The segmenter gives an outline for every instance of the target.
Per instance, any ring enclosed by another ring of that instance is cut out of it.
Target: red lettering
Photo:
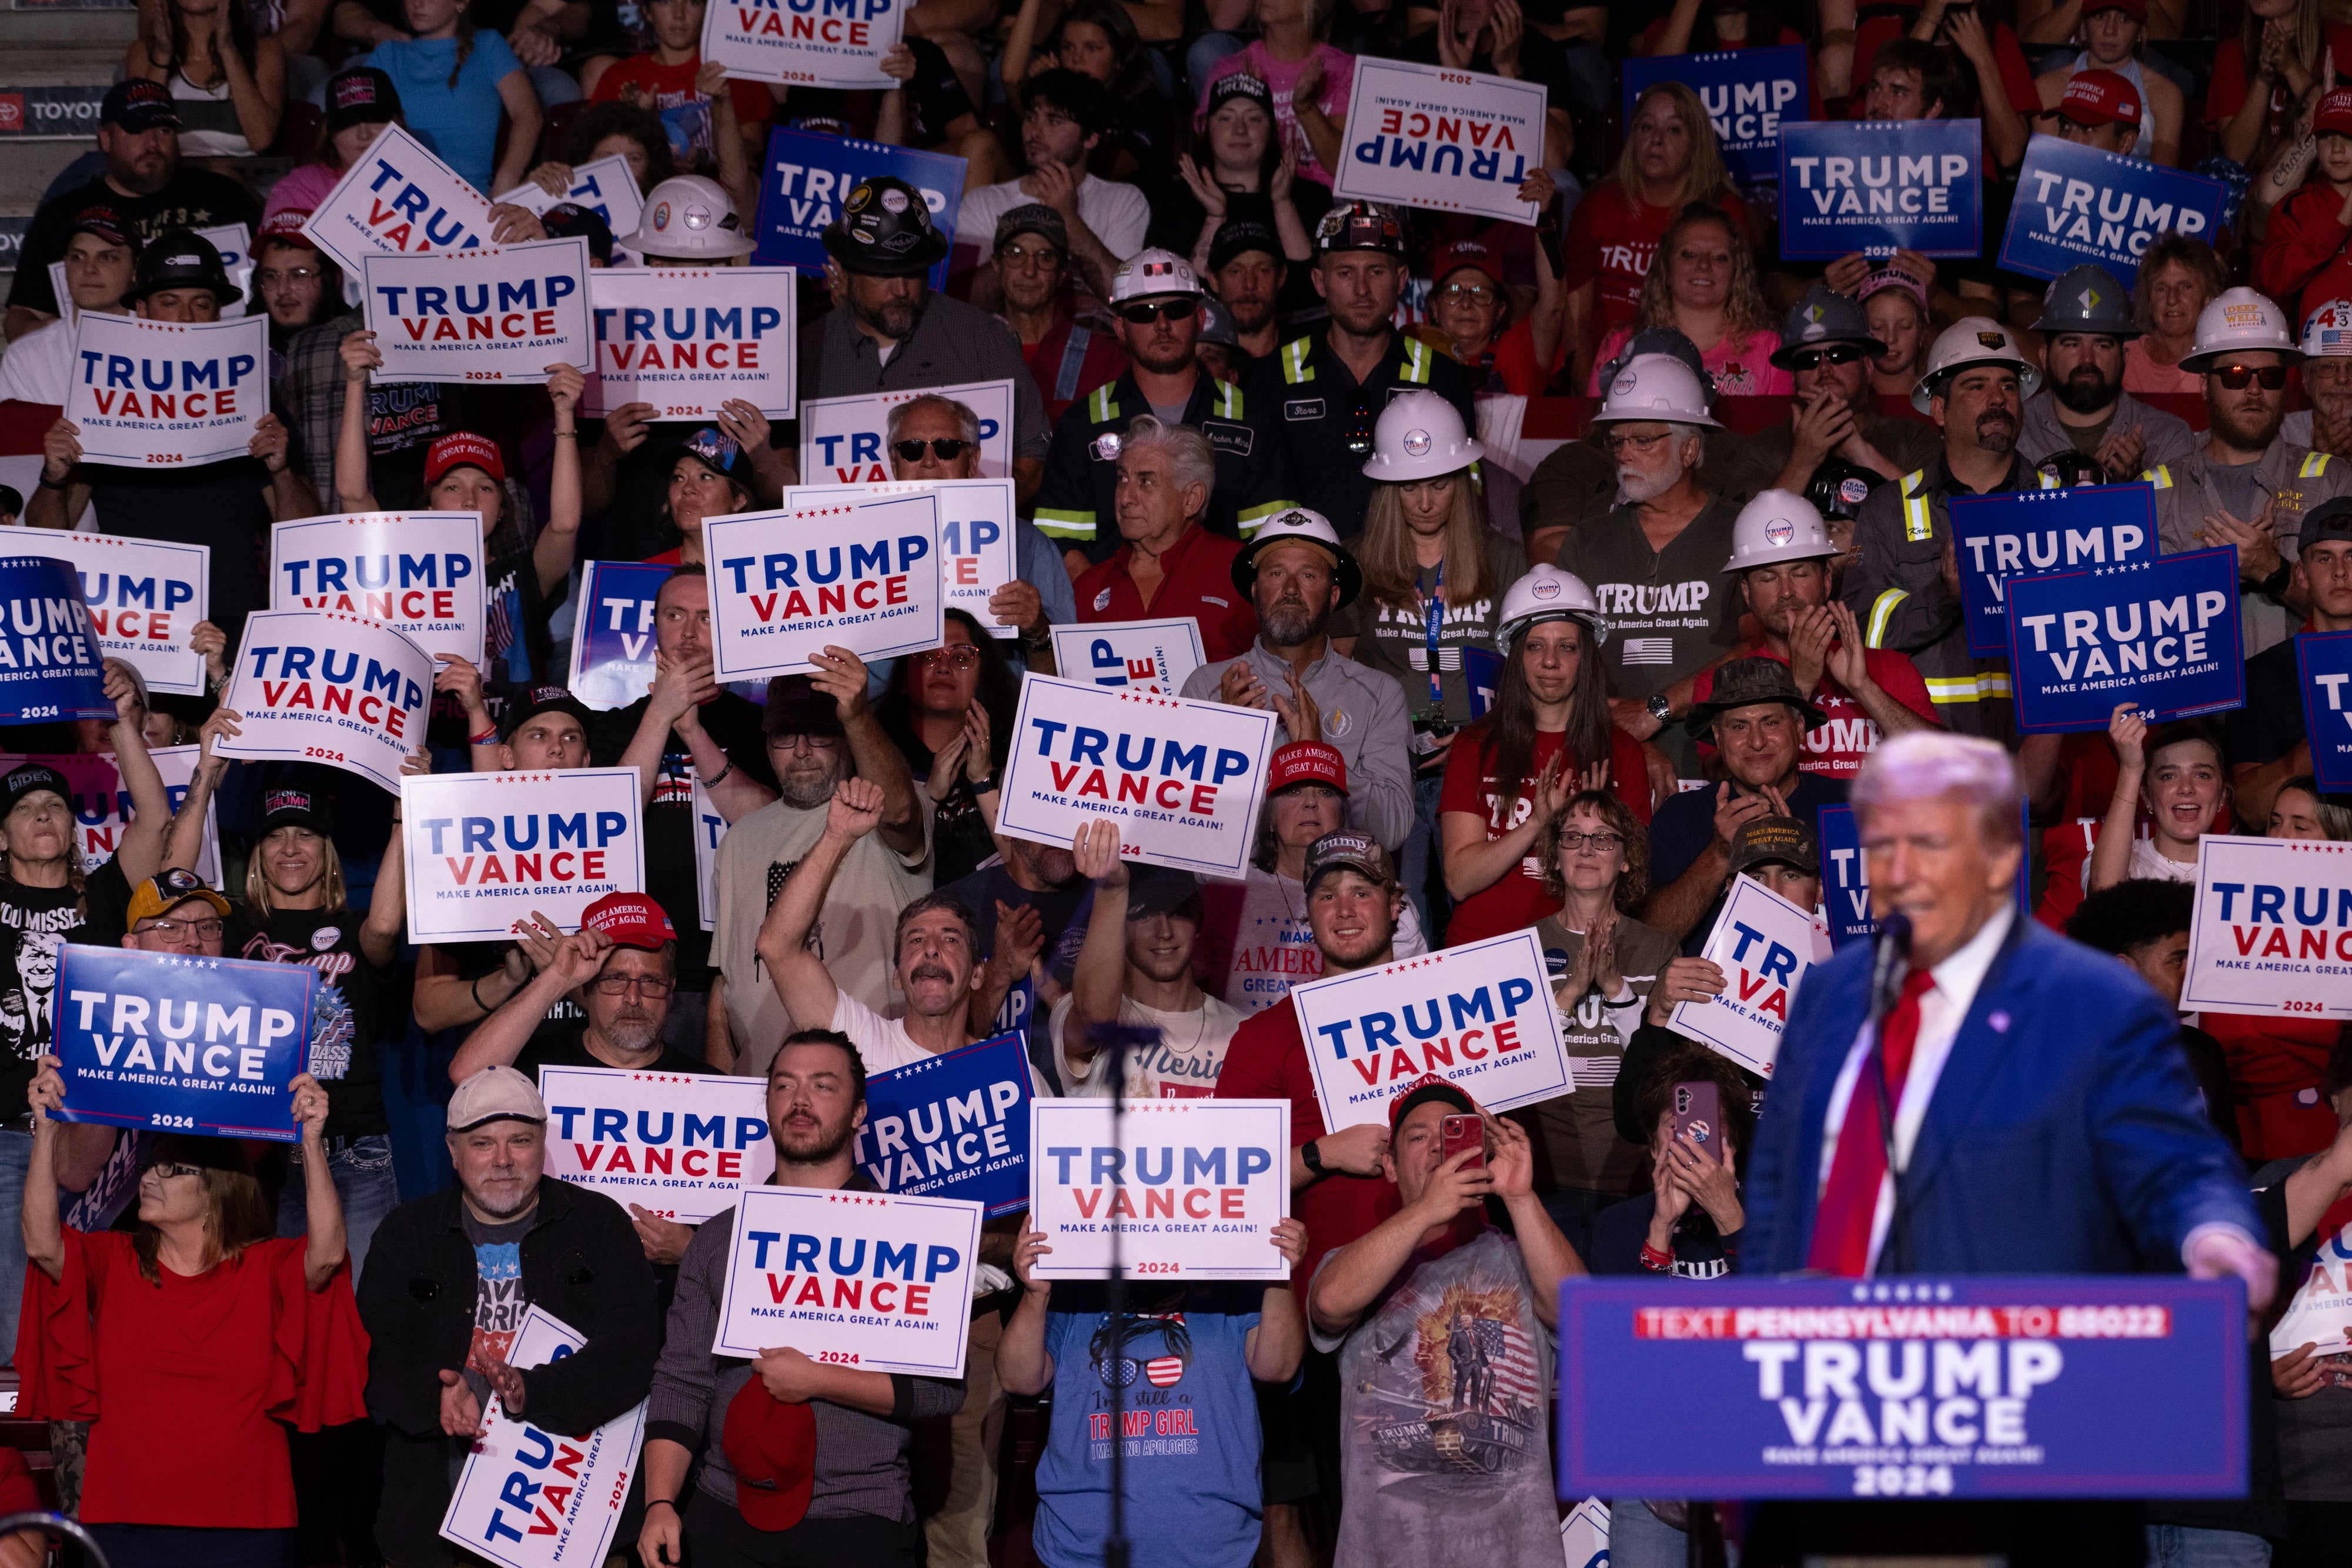
[[[596,1157],[603,1145],[574,1143],[575,1155],[583,1170],[591,1173],[596,1168]]]
[[[1185,809],[1189,811],[1203,815],[1213,815],[1218,787],[1208,784],[1195,784],[1192,789],[1190,802]]]
[[[740,1152],[722,1152],[718,1156],[718,1176],[722,1179],[740,1180],[742,1174],[741,1162],[743,1157]]]
[[[978,557],[960,557],[955,559],[955,572],[954,582],[958,585],[978,585]]]
[[[683,1175],[698,1178],[709,1175],[707,1164],[709,1151],[688,1149],[678,1155],[678,1166]]]
[[[879,1281],[874,1284],[869,1294],[868,1302],[870,1309],[877,1312],[887,1312],[896,1310],[894,1304],[883,1299],[885,1291],[896,1291],[899,1287],[896,1281]]]
[[[1187,1217],[1196,1219],[1204,1219],[1209,1218],[1208,1208],[1195,1206],[1195,1199],[1205,1205],[1209,1196],[1206,1189],[1188,1189],[1184,1197],[1184,1207]]]
[[[917,1316],[929,1316],[928,1308],[929,1285],[910,1285],[907,1288],[904,1310],[908,1314]]]
[[[772,1272],[767,1275],[772,1293],[772,1302],[781,1304],[786,1301],[794,1277],[788,1275],[780,1277]]]
[[[864,1281],[853,1280],[836,1280],[835,1282],[833,1306],[838,1308],[860,1309],[864,1291]]]
[[[1220,1189],[1220,1218],[1244,1218],[1244,1204],[1245,1194],[1244,1189],[1237,1188]]]

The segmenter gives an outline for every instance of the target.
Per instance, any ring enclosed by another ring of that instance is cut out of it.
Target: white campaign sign
[[[1067,847],[1083,823],[1099,816],[1118,821],[1123,858],[1237,879],[1248,869],[1277,720],[1270,711],[1128,691],[1114,692],[1070,680],[1031,674],[1024,678],[1003,773],[997,830],[1012,837]]]
[[[204,621],[209,599],[210,547],[78,532],[53,532],[41,535],[38,553],[75,566],[102,653],[127,661],[144,679],[151,693],[201,696],[205,691],[203,658],[189,646],[190,632]]]
[[[268,413],[268,321],[266,315],[205,323],[169,323],[85,311],[79,316],[65,414],[76,426],[84,462],[141,467],[192,467],[246,456],[261,418]]]
[[[790,267],[695,268],[599,268],[588,276],[594,339],[594,362],[581,412],[594,418],[632,401],[652,404],[657,420],[713,419],[727,401],[746,401],[774,420],[793,417],[796,407],[795,270]]]
[[[493,1395],[482,1413],[488,1434],[472,1445],[439,1529],[441,1538],[508,1568],[600,1568],[625,1509],[644,1432],[646,1405],[642,1402],[581,1438],[543,1430],[525,1416],[510,1416]],[[540,1366],[581,1350],[588,1341],[562,1321],[535,1305],[529,1307],[508,1354],[509,1363],[520,1370]]]
[[[247,225],[238,223],[200,229],[194,232],[215,247],[234,289],[233,297],[219,301],[219,315],[222,319],[237,319],[247,314],[247,300],[251,292],[251,280],[255,265],[250,251],[250,234]]]
[[[733,1214],[729,1262],[713,1354],[754,1358],[767,1348],[790,1346],[816,1360],[886,1372],[955,1379],[962,1370],[984,1206],[971,1201],[830,1189],[747,1185]]]
[[[374,254],[366,258],[363,288],[366,323],[383,357],[379,377],[391,381],[543,384],[553,363],[591,369],[593,344],[587,282],[590,268],[588,241],[574,236],[438,256]]]
[[[1384,1124],[1395,1092],[1425,1073],[1457,1084],[1486,1112],[1504,1112],[1573,1092],[1553,994],[1540,944],[1532,929],[1297,985],[1291,988],[1319,1106],[1330,1131],[1369,1122]]]
[[[1479,214],[1532,226],[1540,209],[1517,198],[1518,186],[1541,164],[1549,94],[1540,83],[1365,56],[1359,58],[1352,79],[1342,155],[1333,179],[1334,194],[1389,204]]]
[[[360,616],[320,611],[260,611],[249,616],[223,706],[241,715],[241,735],[218,741],[215,755],[237,759],[311,761],[341,767],[397,793],[402,788],[401,760],[425,745],[425,720],[434,676],[431,657],[399,630]]]
[[[1171,619],[1083,623],[1052,628],[1055,671],[1064,678],[1108,689],[1154,693],[1172,697],[1179,695],[1185,679],[1206,660],[1197,620],[1189,616]]]
[[[1608,1568],[1611,1514],[1610,1504],[1596,1497],[1588,1497],[1561,1521],[1560,1531],[1566,1568]],[[1643,1506],[1636,1500],[1629,1506]]]
[[[707,932],[715,932],[718,909],[718,892],[716,884],[716,858],[730,825],[712,801],[698,776],[694,781],[690,800],[693,820],[699,927]]]
[[[848,498],[824,506],[712,517],[703,527],[710,580],[710,616],[716,676],[721,683],[808,671],[811,654],[835,644],[856,653],[869,663],[940,646],[943,634],[937,497],[922,491],[877,499]]]
[[[810,484],[886,484],[894,478],[884,449],[890,409],[919,396],[941,396],[961,403],[974,413],[980,422],[981,477],[1011,477],[1014,438],[1014,386],[1009,379],[990,382],[806,401],[800,413],[799,472]]]
[[[2352,843],[2290,841],[2206,834],[2200,841],[2199,873],[2180,1009],[2236,1014],[2352,1019]]]
[[[538,1083],[549,1113],[546,1174],[592,1188],[615,1200],[685,1224],[698,1225],[734,1206],[741,1187],[767,1183],[775,1167],[775,1150],[765,1118],[766,1080],[715,1074],[681,1075],[599,1068],[541,1066]]]
[[[1283,1100],[1178,1099],[1129,1102],[1124,1117],[1115,1117],[1110,1100],[1040,1099],[1031,1104],[1030,1225],[1050,1238],[1053,1251],[1038,1260],[1034,1272],[1045,1280],[1103,1279],[1116,1261],[1121,1278],[1172,1278],[1284,1281],[1290,1270],[1270,1238],[1289,1205],[1290,1104]]]
[[[1827,959],[1832,950],[1826,932],[1814,924],[1812,915],[1744,874],[1736,878],[1700,956],[1720,966],[1727,988],[1717,998],[1678,1002],[1668,1021],[1673,1030],[1703,1042],[1749,1071],[1769,1078],[1796,986],[1812,964]]]
[[[398,123],[387,124],[311,214],[302,231],[355,282],[363,277],[365,257],[380,253],[425,255],[487,246],[491,243],[490,203]]]
[[[625,157],[615,155],[574,166],[571,186],[561,195],[551,194],[532,180],[494,198],[496,204],[519,205],[541,216],[555,205],[569,203],[599,214],[617,240],[635,233],[639,225],[645,202]],[[623,258],[616,245],[615,264]]]
[[[576,930],[587,907],[610,893],[645,891],[645,856],[638,772],[619,767],[534,772],[452,773],[402,779],[408,941],[417,944],[503,940],[533,915],[544,915],[565,931]]]
[[[848,486],[828,486],[787,488],[781,501],[785,509],[812,509],[858,497],[879,498],[927,492],[938,496],[943,609],[962,609],[997,639],[1017,638],[1019,628],[998,624],[988,610],[988,601],[998,588],[1018,579],[1013,534],[1016,514],[1013,482],[1009,479],[978,478]]]
[[[488,629],[484,586],[483,532],[479,512],[346,513],[278,523],[272,528],[270,605],[278,610],[312,609],[356,614],[398,628],[431,653],[459,655],[479,665]]]
[[[2315,1345],[2315,1355],[2342,1354],[2352,1348],[2352,1227],[2324,1240],[2318,1248],[2309,1270],[2270,1337],[2270,1355],[2274,1359],[2287,1355],[2307,1343]]]
[[[724,64],[730,77],[762,83],[887,89],[899,85],[880,69],[879,61],[900,39],[906,17],[901,0],[715,0],[708,9],[700,45],[702,59]]]
[[[27,761],[57,768],[65,774],[73,790],[74,832],[86,872],[94,872],[112,858],[123,831],[133,815],[131,800],[110,754],[35,755],[0,753],[0,774]],[[176,812],[187,795],[199,758],[200,746],[187,745],[151,748],[149,755],[156,766],[171,806]],[[207,800],[195,873],[209,885],[219,886],[221,878],[216,828],[216,799]]]

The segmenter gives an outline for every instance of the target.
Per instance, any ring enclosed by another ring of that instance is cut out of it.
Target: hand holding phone
[[[1444,1117],[1441,1125],[1441,1166],[1465,1150],[1475,1151],[1474,1157],[1465,1162],[1464,1170],[1483,1169],[1486,1165],[1484,1120],[1476,1114],[1454,1114]]]
[[[1720,1157],[1720,1134],[1723,1124],[1718,1085],[1706,1080],[1675,1082],[1671,1092],[1672,1137],[1677,1140],[1686,1137],[1709,1155]]]

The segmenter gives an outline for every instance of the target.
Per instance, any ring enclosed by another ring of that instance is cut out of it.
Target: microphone
[[[1869,1014],[1874,1034],[1898,995],[1912,947],[1913,929],[1907,915],[1894,912],[1883,922],[1875,941]]]

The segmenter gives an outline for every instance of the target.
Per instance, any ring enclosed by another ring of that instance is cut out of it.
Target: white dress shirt
[[[1990,965],[2017,915],[2004,899],[1976,935],[1930,971],[1934,985],[1919,998],[1920,1025],[1895,1113],[1893,1144],[1895,1168],[1906,1169],[1926,1111],[1960,1028]],[[1874,1036],[1866,1021],[1854,1039],[1834,1086],[1825,1117],[1819,1163],[1817,1196],[1829,1178],[1844,1116]],[[1883,1177],[1873,1219],[1869,1254],[1874,1268],[1894,1214],[1893,1172]]]

